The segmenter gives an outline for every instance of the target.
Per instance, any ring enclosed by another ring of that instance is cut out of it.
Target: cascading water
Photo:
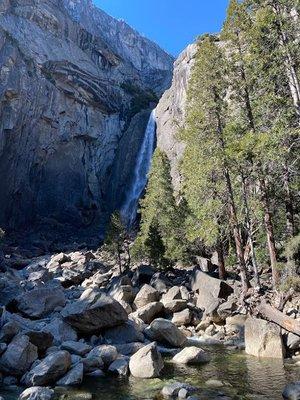
[[[125,200],[121,209],[121,214],[128,227],[132,226],[136,219],[139,199],[140,199],[146,186],[147,182],[147,175],[149,171],[151,163],[152,156],[154,151],[155,143],[156,126],[155,115],[155,109],[151,113],[145,132],[144,138],[137,158],[133,178],[126,194]]]

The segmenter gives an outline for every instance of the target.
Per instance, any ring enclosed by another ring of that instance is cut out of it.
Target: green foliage
[[[124,268],[129,268],[130,259],[129,240],[127,230],[120,213],[116,211],[111,216],[109,225],[107,229],[106,234],[104,241],[105,250],[106,250],[118,259],[119,268],[121,273],[123,266],[122,257],[122,253],[127,252],[127,263],[125,263]]]
[[[170,165],[167,156],[157,148],[154,155],[145,197],[141,202],[141,225],[140,232],[133,247],[133,254],[136,259],[148,259],[157,266],[166,266],[184,258],[185,254],[184,219],[182,215],[182,209],[177,205],[174,197],[170,171]]]
[[[138,113],[139,112],[144,109],[147,109],[150,105],[150,103],[157,103],[158,99],[155,93],[151,90],[145,90],[135,85],[130,82],[125,82],[121,84],[122,89],[123,89],[132,96],[131,105],[131,110],[130,115],[131,117]]]

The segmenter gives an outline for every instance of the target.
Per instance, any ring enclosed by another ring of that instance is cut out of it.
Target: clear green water
[[[160,390],[166,383],[176,380],[189,383],[200,388],[201,399],[206,400],[216,399],[219,392],[225,393],[233,399],[278,400],[282,399],[281,393],[287,383],[300,379],[300,367],[288,363],[284,364],[279,360],[268,359],[260,360],[254,357],[248,356],[243,353],[229,350],[220,347],[207,349],[212,355],[212,361],[206,365],[196,366],[176,366],[166,360],[164,372],[161,379],[139,380],[131,377],[127,379],[108,376],[86,381],[80,390],[68,389],[64,397],[69,400],[81,400],[89,398],[85,394],[91,393],[94,400],[148,400],[153,399],[160,400]],[[221,388],[215,389],[207,387],[205,383],[208,379],[221,380],[226,384]],[[5,400],[15,400],[18,396],[15,390],[10,391],[0,391]]]

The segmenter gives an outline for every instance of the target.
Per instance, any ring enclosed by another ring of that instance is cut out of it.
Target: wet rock
[[[31,318],[40,318],[46,316],[52,312],[58,307],[64,306],[66,302],[64,291],[59,287],[39,287],[23,294],[17,297],[16,301],[18,309],[27,316]]]
[[[129,363],[129,368],[131,373],[134,377],[141,378],[150,378],[159,377],[160,373],[163,368],[164,364],[161,356],[157,349],[156,343],[151,343],[143,347],[139,350],[133,355],[131,357]]]
[[[19,397],[19,400],[50,400],[54,398],[54,390],[44,387],[35,386],[35,387],[28,388],[21,393]]]
[[[110,364],[108,371],[112,373],[115,373],[122,376],[127,376],[129,372],[129,358],[127,357],[118,357],[117,359]]]
[[[151,323],[152,320],[162,312],[164,308],[162,303],[160,302],[152,302],[140,308],[136,311],[133,313],[129,315],[133,317],[134,318],[139,318],[145,322],[147,324]]]
[[[77,334],[75,330],[68,324],[61,319],[59,318],[54,318],[53,320],[42,329],[44,330],[42,331],[51,333],[54,338],[54,344],[58,345],[66,341],[76,341],[77,339]]]
[[[83,379],[83,365],[82,363],[78,363],[78,364],[68,371],[66,375],[65,375],[60,379],[55,383],[59,386],[77,386],[81,384]]]
[[[85,343],[74,341],[65,341],[67,342],[63,342],[61,346],[61,349],[65,350],[71,353],[76,355],[83,356],[91,351],[92,347],[89,345]]]
[[[120,325],[127,321],[128,317],[126,312],[122,306],[114,299],[94,289],[86,289],[78,300],[69,304],[63,309],[61,313],[65,321],[82,333],[89,334],[97,333],[104,328],[109,328]]]
[[[84,370],[84,374],[90,373],[95,371],[96,370],[102,370],[102,369],[104,366],[103,359],[102,361],[101,357],[87,357],[82,359],[83,366]]]
[[[181,390],[185,390],[184,394],[188,396],[197,390],[192,386],[186,383],[176,382],[174,382],[163,387],[162,391],[162,395],[165,397],[170,397],[174,398],[179,397],[179,393]],[[182,397],[180,398],[184,398],[186,397]],[[180,393],[183,394],[183,392]]]
[[[117,359],[118,355],[118,352],[115,346],[107,345],[101,345],[92,349],[89,353],[87,357],[90,358],[101,358],[104,364],[104,365],[109,366],[113,361]]]
[[[283,391],[282,395],[285,400],[298,400],[300,397],[300,381],[292,383],[291,383],[286,386]]]
[[[103,336],[105,340],[109,343],[114,344],[122,344],[136,342],[144,342],[144,336],[137,324],[133,321],[130,320],[124,324],[117,327],[106,330]]]
[[[282,359],[285,352],[279,326],[267,321],[255,318],[248,317],[245,324],[245,347],[246,353],[257,357],[261,357],[278,358]]]
[[[152,339],[154,339],[159,342],[164,343],[176,347],[181,347],[185,344],[186,340],[186,336],[179,330],[177,326],[170,321],[162,318],[158,318],[152,322],[149,328],[150,335]]]
[[[58,379],[65,375],[69,369],[71,365],[71,357],[69,353],[65,351],[58,351],[50,354],[27,373],[22,377],[22,383],[28,386],[44,386],[55,383]]]
[[[211,358],[207,352],[202,349],[198,347],[190,346],[192,347],[187,347],[185,348],[174,356],[172,360],[176,363],[181,364],[194,364],[205,363],[210,362]]]
[[[146,284],[142,286],[142,287],[135,297],[134,304],[136,308],[140,308],[145,306],[150,303],[159,301],[159,292],[151,286],[148,284]]]
[[[19,376],[23,374],[30,368],[34,361],[38,358],[38,354],[37,347],[30,343],[29,337],[25,335],[20,335],[15,337],[11,343],[8,346],[6,350],[2,355],[0,359],[0,370],[6,373],[13,375]]]

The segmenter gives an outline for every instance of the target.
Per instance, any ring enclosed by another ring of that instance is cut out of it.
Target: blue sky
[[[94,3],[113,17],[124,19],[127,23],[150,39],[158,43],[159,45],[170,53],[176,56],[190,43],[194,41],[199,34],[209,32],[218,32],[222,25],[225,16],[228,0],[94,0]]]

